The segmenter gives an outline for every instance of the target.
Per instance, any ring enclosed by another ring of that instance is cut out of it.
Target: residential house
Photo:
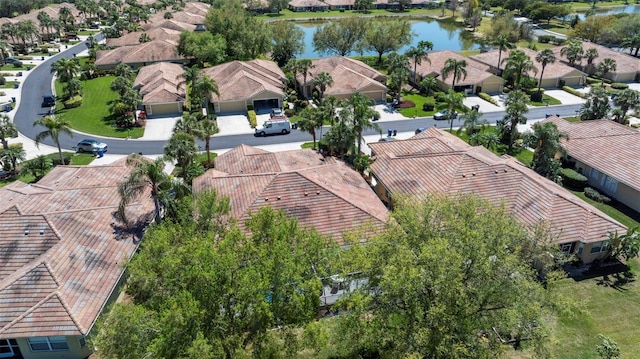
[[[142,101],[148,118],[170,115],[181,115],[186,97],[186,85],[180,77],[185,72],[182,65],[165,62],[160,62],[154,64],[142,67],[139,71],[134,82],[133,87],[139,91],[143,97]]]
[[[619,82],[623,83],[640,81],[640,58],[634,57],[629,55],[609,48],[601,45],[585,41],[582,43],[582,47],[585,52],[589,49],[593,48],[597,50],[598,56],[593,63],[593,67],[589,69],[590,73],[594,73],[597,66],[603,59],[610,58],[616,61],[616,70],[607,74],[606,77],[614,82]],[[568,64],[565,57],[561,55],[562,48],[566,46],[559,46],[552,49],[552,50],[558,59]],[[579,64],[582,66],[586,66],[586,60]]]
[[[324,2],[329,5],[330,10],[353,10],[353,7],[355,3],[355,0],[325,0]]]
[[[568,254],[575,254],[587,263],[606,255],[608,247],[607,233],[616,231],[623,232],[627,230],[624,226],[555,183],[539,175],[510,156],[499,157],[483,147],[472,147],[453,135],[435,128],[429,129],[407,140],[369,144],[376,159],[370,168],[376,183],[375,191],[387,202],[393,205],[393,196],[408,195],[423,197],[432,194],[441,194],[449,196],[472,194],[484,199],[497,206],[501,205],[519,221],[529,229],[543,221],[563,251]]]
[[[108,166],[58,166],[36,184],[14,182],[0,189],[0,292],[0,358],[44,359],[53,358],[84,359],[93,351],[84,338],[93,331],[95,322],[105,307],[118,296],[117,288],[123,280],[125,264],[138,248],[144,225],[153,219],[153,203],[147,192],[127,208],[127,216],[137,224],[127,227],[121,226],[115,217],[120,201],[117,186],[131,172],[122,160]]]
[[[211,5],[200,2],[186,2],[181,10],[175,11],[171,11],[171,9],[160,11],[153,15],[149,19],[149,23],[156,24],[166,21],[164,17],[167,12],[171,13],[171,20],[195,25],[204,23],[206,15]]]
[[[143,43],[137,45],[123,46],[110,50],[105,50],[97,51],[95,65],[100,70],[107,70],[115,68],[118,64],[123,63],[128,65],[135,69],[158,62],[171,62],[184,64],[190,62],[191,59],[185,57],[177,53],[177,42],[169,40],[154,40],[149,42]]]
[[[110,47],[128,46],[137,45],[141,43],[140,39],[143,34],[145,34],[149,37],[151,41],[156,40],[170,41],[173,42],[178,43],[181,31],[169,28],[157,27],[155,28],[151,28],[146,31],[138,31],[129,33],[117,38],[108,38],[106,41],[106,45]]]
[[[284,84],[287,78],[274,61],[256,59],[249,61],[234,61],[203,69],[203,73],[216,81],[220,95],[212,94],[211,98],[216,113],[241,113],[247,111],[248,105],[252,105],[256,111],[267,111],[272,108],[281,108],[284,97]]]
[[[44,12],[54,19],[58,19],[60,14],[60,9],[64,7],[69,9],[73,17],[77,19],[78,22],[82,23],[86,22],[83,14],[76,8],[74,4],[66,2],[58,4],[53,4],[29,13],[20,15],[12,18],[0,18],[0,25],[4,23],[17,23],[21,21],[30,21],[39,28],[41,37],[46,38],[57,32],[53,27],[49,28],[44,28],[40,26],[40,22],[38,19],[39,12]],[[10,36],[7,40],[11,42],[13,40]]]
[[[579,122],[569,122],[557,117],[553,116],[545,120],[555,123],[559,131],[567,135],[568,139],[561,139],[562,145],[570,160],[575,162],[575,169],[587,177],[590,186],[621,203],[640,213],[640,132],[636,129],[608,120],[599,120]]]
[[[436,78],[439,88],[445,91],[451,89],[453,82],[453,74],[449,74],[445,80],[442,75],[442,71],[448,59],[465,60],[467,63],[466,70],[467,74],[466,77],[456,78],[455,87],[455,91],[464,91],[468,93],[476,93],[483,92],[491,94],[500,93],[504,85],[504,80],[500,77],[490,72],[490,67],[483,63],[472,58],[467,57],[448,50],[442,51],[435,51],[428,54],[429,61],[423,60],[417,66],[415,80],[418,85],[423,78],[430,77]],[[413,81],[413,71],[414,67],[413,60],[411,60],[411,73],[410,80]]]
[[[518,48],[517,50],[522,51],[530,58],[534,65],[535,71],[530,71],[526,74],[536,80],[536,84],[540,78],[540,74],[543,75],[541,83],[541,88],[554,88],[561,87],[565,85],[570,86],[580,86],[584,85],[587,75],[583,72],[573,67],[569,66],[558,59],[553,63],[547,64],[542,74],[542,65],[535,60],[538,52],[527,48]],[[490,67],[490,71],[494,73],[498,73],[497,69],[500,52],[497,48],[490,51],[471,56],[470,58],[478,61]],[[506,64],[504,60],[508,57],[512,50],[507,49],[502,51],[500,69],[504,70]]]
[[[144,31],[149,31],[155,28],[160,28],[169,29],[181,32],[184,31],[194,31],[197,25],[184,22],[178,21],[174,19],[164,19],[157,21],[149,22],[141,26]]]
[[[297,74],[297,80],[302,90],[303,96],[310,98],[315,87],[313,82],[315,78],[319,73],[324,72],[328,73],[333,79],[333,84],[325,90],[324,96],[332,95],[340,99],[345,99],[356,93],[360,93],[366,95],[376,102],[384,102],[386,99],[387,87],[385,86],[386,80],[386,76],[369,66],[363,62],[346,57],[340,56],[335,56],[331,57],[323,58],[313,60],[305,81],[303,74]]]
[[[293,0],[288,3],[288,7],[291,11],[300,12],[307,12],[314,11],[312,12],[322,11],[326,11],[329,9],[329,5],[319,0]]]

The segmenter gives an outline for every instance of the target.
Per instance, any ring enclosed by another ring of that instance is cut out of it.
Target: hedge
[[[597,84],[601,82],[601,80],[591,77],[587,77],[586,82],[591,85],[592,84]]]
[[[251,128],[256,128],[257,126],[257,119],[256,114],[254,110],[249,110],[248,113],[248,117]]]
[[[64,108],[68,109],[80,107],[82,104],[83,99],[82,96],[75,96],[65,101],[64,102]]]
[[[0,86],[4,86],[6,83],[7,82],[5,77],[4,76],[0,76]]]
[[[628,84],[624,83],[612,83],[611,86],[613,89],[622,90],[627,89],[629,87]]]
[[[586,197],[600,203],[608,204],[612,201],[611,200],[610,198],[604,195],[603,195],[596,190],[590,187],[586,187],[584,190],[584,193]]]
[[[484,92],[477,93],[480,98],[496,106],[499,106],[498,102],[494,99],[488,94]]]
[[[582,191],[587,186],[588,178],[574,170],[569,168],[563,168],[560,173],[563,181],[561,182],[567,187],[576,190]]]
[[[569,86],[563,86],[562,89],[567,92],[571,94],[579,97],[585,99],[586,97],[586,95],[581,92],[576,90],[573,88]]]
[[[423,102],[422,110],[425,111],[433,111],[435,107],[435,104],[432,102],[425,102],[424,104]]]

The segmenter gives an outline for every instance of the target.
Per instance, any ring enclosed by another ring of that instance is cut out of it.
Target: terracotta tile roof
[[[203,73],[216,81],[220,93],[220,97],[214,94],[212,98],[222,101],[245,100],[265,91],[275,93],[280,95],[284,95],[284,83],[287,79],[275,62],[264,60],[252,60],[250,61],[234,61],[203,69]]]
[[[186,84],[178,85],[182,80],[178,77],[185,72],[182,65],[165,62],[160,62],[154,64],[142,67],[138,73],[134,82],[133,87],[138,89],[143,96],[143,104],[179,102],[184,102],[186,94]]]
[[[241,174],[257,174],[264,173],[285,172],[322,165],[336,162],[333,158],[325,158],[320,154],[310,149],[285,151],[279,152],[271,152],[263,150],[243,144],[219,156],[215,160],[215,168],[219,171],[232,175]]]
[[[328,7],[329,5],[319,0],[293,0],[288,3],[290,7]]]
[[[627,230],[624,226],[574,195],[560,186],[540,176],[510,156],[499,157],[482,147],[461,146],[460,140],[445,132],[433,128],[407,140],[382,143],[369,144],[377,157],[370,167],[375,176],[391,194],[405,194],[423,196],[432,193],[438,193],[450,195],[467,194],[474,194],[496,205],[502,205],[520,221],[527,225],[533,225],[541,221],[549,223],[552,231],[557,237],[557,243],[566,243],[575,241],[590,242],[601,241],[607,232],[617,230],[622,231]]]
[[[234,175],[221,172],[216,158],[216,167],[219,171],[210,171],[195,179],[193,186],[195,192],[201,192],[208,189],[216,189],[218,193],[229,197],[231,201],[232,215],[244,223],[250,213],[254,213],[264,206],[271,206],[276,209],[282,209],[290,216],[296,217],[302,227],[314,227],[321,233],[332,236],[341,243],[343,233],[370,222],[380,229],[387,219],[388,211],[362,177],[356,172],[341,162],[332,161],[321,165],[298,163],[299,158],[315,157],[307,155],[311,150],[300,150],[301,156],[290,152],[271,159],[272,168],[267,172],[259,173],[264,169],[254,168],[252,173]],[[257,156],[268,157],[262,150],[252,152],[250,146],[242,146],[225,161],[240,157],[243,150],[246,156]],[[277,167],[284,164],[284,168]]]
[[[578,122],[569,122],[554,116],[544,120],[555,123],[559,130],[568,135],[568,139],[563,139],[562,144],[568,155],[602,172],[635,189],[640,191],[640,132],[636,129],[608,120],[601,120]]]
[[[326,72],[330,74],[334,83],[325,90],[325,95],[335,95],[352,94],[372,85],[386,91],[386,77],[381,73],[371,67],[360,61],[340,56],[335,56],[312,60],[313,67],[309,71],[306,84],[312,85],[315,77],[322,72]],[[303,84],[304,78],[301,74],[297,74],[297,79],[299,83]]]
[[[108,166],[82,167],[61,166],[55,168],[38,183],[29,185],[17,182],[0,189],[0,269],[0,339],[39,336],[87,334],[115,287],[124,270],[122,266],[137,249],[137,241],[132,241],[132,233],[125,239],[118,239],[117,234],[121,232],[113,217],[120,201],[116,186],[130,173],[122,160]],[[152,218],[153,202],[147,197],[141,197],[140,201],[132,204],[127,210],[128,214],[145,222]]]
[[[139,39],[141,35],[146,33],[152,40],[167,40],[175,42],[179,41],[181,31],[161,27],[152,28],[147,31],[141,31],[129,33],[118,38],[108,38],[106,44],[108,46],[118,46],[139,45],[140,43]]]
[[[596,67],[604,58],[613,58],[616,62],[616,71],[612,71],[615,73],[640,73],[640,59],[621,52],[616,51],[604,46],[585,41],[582,43],[582,47],[585,52],[591,48],[595,48],[598,52],[598,56],[593,63]],[[565,57],[561,56],[561,51],[564,46],[553,47],[552,50],[558,59],[566,61]],[[584,64],[586,64],[585,60]]]
[[[41,12],[45,12],[51,17],[55,19],[59,19],[60,9],[64,7],[69,9],[71,13],[75,18],[81,18],[80,11],[74,6],[76,5],[66,2],[58,4],[53,4],[43,8],[36,10],[32,11],[29,13],[20,15],[10,19],[10,22],[16,23],[20,21],[29,20],[33,22],[38,28],[40,23],[38,19],[38,14]],[[84,21],[84,19],[76,19],[76,22],[80,21]]]
[[[136,45],[119,47],[111,50],[102,50],[97,52],[95,65],[101,66],[116,65],[120,63],[130,64],[143,63],[149,63],[165,61],[180,61],[186,59],[177,53],[177,42],[166,40],[156,40]]]
[[[548,64],[545,68],[543,76],[544,79],[551,79],[564,77],[573,73],[575,73],[583,76],[587,76],[585,73],[563,63],[556,53],[556,62],[552,64]],[[487,52],[471,56],[470,58],[483,63],[495,69],[498,61],[499,54],[499,50],[495,49]],[[539,79],[539,76],[542,71],[542,67],[540,63],[535,60],[538,52],[527,48],[518,48],[517,50],[523,51],[528,56],[529,56],[535,67],[537,72],[530,71],[527,75]],[[502,51],[501,62],[508,57],[512,50],[507,49]],[[501,69],[504,69],[505,63],[500,64]]]
[[[451,86],[454,76],[450,74],[445,81],[441,75],[443,67],[448,59],[464,60],[468,63],[466,68],[467,74],[466,78],[456,79],[456,85],[469,85],[478,83],[492,77],[498,77],[489,72],[490,67],[483,63],[472,58],[463,56],[447,49],[442,51],[435,51],[428,54],[429,61],[423,60],[416,68],[417,73],[423,76],[437,76],[439,80]],[[411,69],[413,69],[413,60],[410,60],[411,64]]]
[[[334,6],[352,6],[355,4],[355,0],[326,0],[324,1],[327,5]]]
[[[192,24],[192,25],[203,24],[205,20],[205,17],[211,5],[200,2],[187,2],[181,10],[177,11],[160,11],[150,17],[149,21],[152,23],[156,23],[164,21],[164,14],[168,12],[172,13],[172,20],[185,23]]]
[[[174,19],[168,19],[160,18],[160,19],[143,24],[142,27],[145,31],[149,31],[155,28],[162,28],[169,29],[181,32],[186,30],[189,31],[193,31],[197,25],[184,22],[178,21]]]

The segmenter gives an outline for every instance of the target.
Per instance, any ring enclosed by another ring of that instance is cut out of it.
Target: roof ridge
[[[83,327],[75,317],[70,308],[61,294],[57,291],[55,291],[54,294],[57,297],[64,309],[67,313],[70,319],[71,319],[78,329],[82,334],[86,334],[87,330]]]
[[[33,260],[3,279],[4,280],[0,280],[0,291],[1,291],[14,284],[30,272],[41,265],[42,265],[46,262],[43,260],[39,261]],[[37,258],[40,258],[46,255],[46,251],[45,253],[40,254]],[[52,277],[58,286],[59,284],[55,277]],[[45,267],[50,274],[49,268],[45,265]],[[6,284],[1,284],[6,281]]]
[[[58,291],[52,291],[37,303],[24,312],[6,325],[2,328],[0,328],[0,334],[9,329],[24,319],[38,309],[44,304],[48,301],[54,297],[57,297],[65,311],[81,333],[86,333],[81,327],[78,323],[74,316],[72,316],[68,307],[58,293]]]

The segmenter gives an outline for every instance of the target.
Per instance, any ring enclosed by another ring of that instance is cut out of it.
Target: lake
[[[434,50],[449,50],[456,51],[477,49],[481,46],[473,36],[455,24],[449,23],[445,21],[441,22],[430,19],[422,20],[409,20],[412,31],[415,35],[410,45],[402,48],[397,52],[402,53],[406,52],[409,47],[416,46],[419,41],[424,40],[432,42],[434,46]],[[313,44],[313,35],[318,27],[323,25],[326,22],[314,22],[312,23],[296,23],[296,26],[303,30],[305,34],[304,38],[305,46],[305,51],[297,58],[318,58],[324,56],[314,51]],[[364,51],[361,55],[377,55],[377,53]],[[360,55],[360,52],[348,54],[351,55]]]
[[[628,5],[613,8],[598,10],[600,9],[596,8],[595,16],[615,15],[613,14],[631,13],[640,14],[640,5]],[[579,13],[578,15],[581,20],[583,20],[586,18],[585,13]]]

